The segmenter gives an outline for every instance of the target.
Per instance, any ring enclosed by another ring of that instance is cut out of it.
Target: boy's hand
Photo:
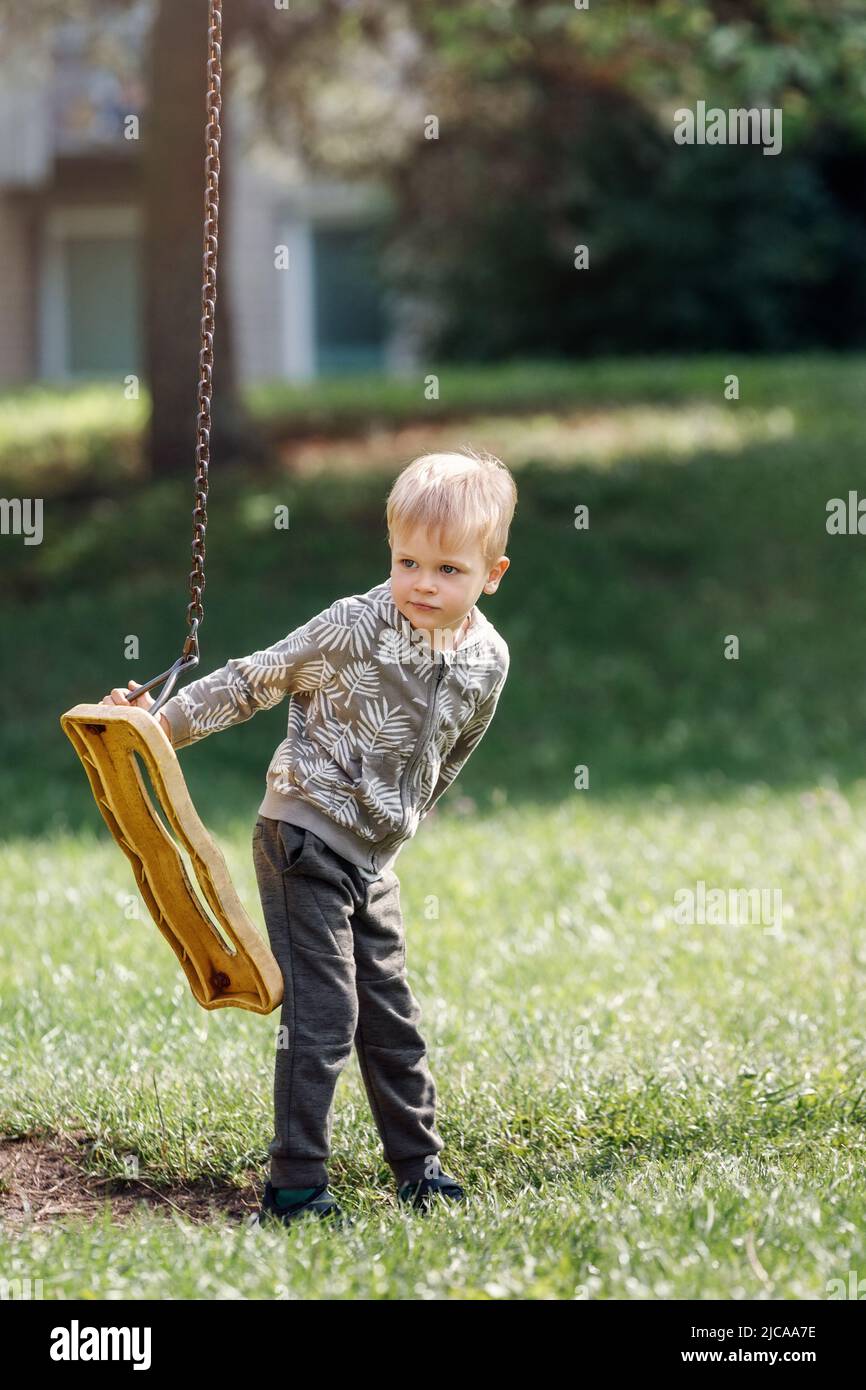
[[[151,707],[155,702],[150,693],[146,692],[133,701],[127,700],[126,694],[122,688],[116,687],[108,694],[102,697],[99,703],[127,705],[132,704],[147,709]],[[160,713],[158,717],[161,727],[171,742],[171,729],[165,717]],[[130,690],[136,689],[138,683],[130,680],[128,684]]]

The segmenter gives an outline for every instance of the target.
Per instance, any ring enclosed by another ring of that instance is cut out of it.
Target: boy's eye
[[[458,572],[457,567],[446,563],[439,567],[441,568],[456,573]],[[406,565],[411,565],[416,563],[414,560],[404,557],[400,563]]]

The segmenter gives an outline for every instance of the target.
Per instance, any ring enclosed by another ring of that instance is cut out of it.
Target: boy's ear
[[[484,587],[485,592],[495,592],[502,577],[510,565],[510,561],[508,557],[503,554],[491,569]]]

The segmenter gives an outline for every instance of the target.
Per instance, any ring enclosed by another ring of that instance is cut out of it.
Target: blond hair
[[[450,546],[456,551],[466,544],[480,544],[485,566],[490,567],[505,552],[511,523],[517,502],[517,492],[513,477],[504,463],[494,456],[468,449],[464,451],[424,454],[403,469],[392,486],[387,501],[386,514],[389,542],[393,544],[393,533],[398,530],[407,532],[419,527],[437,535],[443,548]]]

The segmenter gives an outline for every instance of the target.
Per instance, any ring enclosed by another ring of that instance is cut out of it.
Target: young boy
[[[342,1217],[326,1181],[335,1086],[354,1044],[375,1123],[402,1199],[423,1210],[435,1196],[462,1201],[463,1189],[438,1166],[443,1142],[435,1127],[436,1091],[419,1025],[421,1012],[407,982],[405,937],[394,860],[459,772],[493,717],[509,669],[509,647],[474,603],[481,593],[494,594],[510,562],[504,552],[517,498],[513,477],[498,459],[469,452],[422,455],[400,473],[389,494],[386,513],[391,557],[391,577],[366,592],[339,599],[273,646],[239,659],[185,687],[165,704],[158,718],[176,749],[273,707],[289,692],[288,733],[272,758],[253,836],[253,854],[264,919],[285,982],[274,1079],[275,1137],[269,1147],[272,1168],[259,1217],[288,1222],[304,1212]],[[118,688],[106,700],[125,698]]]

